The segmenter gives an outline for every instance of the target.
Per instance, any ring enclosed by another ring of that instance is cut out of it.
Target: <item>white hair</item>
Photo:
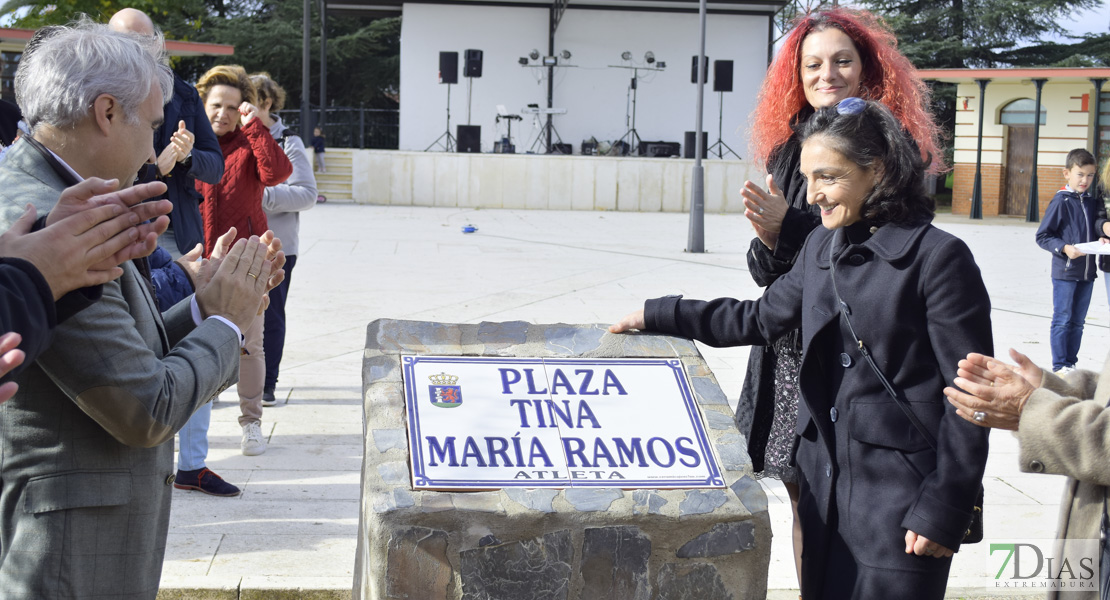
[[[117,32],[84,16],[69,26],[52,28],[38,40],[33,39],[20,61],[15,77],[16,99],[29,126],[33,130],[42,122],[58,128],[72,128],[87,116],[96,98],[105,93],[113,97],[120,103],[124,119],[130,123],[137,122],[139,106],[149,97],[152,84],[158,83],[166,103],[172,98],[173,76],[168,67],[162,34],[144,35]]]

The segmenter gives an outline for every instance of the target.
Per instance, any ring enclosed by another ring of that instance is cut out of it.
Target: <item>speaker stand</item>
[[[544,154],[554,154],[554,144],[552,139],[549,139],[547,126],[542,123],[542,121],[536,121],[540,123],[540,132],[531,145],[527,153],[537,154],[537,145],[541,150],[545,150]],[[552,122],[550,129],[553,140],[559,140],[556,142],[562,145],[563,141],[559,133]],[[537,113],[536,118],[539,119],[539,113]]]
[[[639,146],[642,141],[636,129],[636,110],[638,69],[633,69],[634,75],[630,82],[631,100],[631,117],[630,128],[617,142],[617,144],[626,140],[629,145],[629,155],[639,155]],[[626,111],[626,123],[629,123],[629,113]]]
[[[719,96],[719,113],[718,140],[707,149],[707,155],[711,155],[715,147],[719,158],[723,158],[726,151],[734,155],[738,159],[742,158],[738,154],[729,147],[723,140],[722,130],[723,126],[723,92],[718,92]]]
[[[455,152],[456,144],[456,140],[450,131],[450,98],[451,84],[446,84],[447,88],[447,98],[446,113],[447,115],[445,132],[424,150],[425,152],[429,151],[438,144],[442,146],[445,152]]]

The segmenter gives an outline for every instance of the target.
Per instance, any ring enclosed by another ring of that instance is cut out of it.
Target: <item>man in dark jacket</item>
[[[221,180],[224,170],[224,161],[217,139],[205,114],[196,89],[175,73],[173,98],[164,108],[164,122],[156,132],[154,141],[157,154],[157,178],[167,184],[167,197],[173,204],[170,228],[158,242],[175,258],[179,258],[198,244],[205,243],[199,207],[202,197],[195,189],[194,179],[214,184]],[[109,23],[113,30],[153,36],[156,27],[146,14],[133,8],[125,8],[114,14]]]

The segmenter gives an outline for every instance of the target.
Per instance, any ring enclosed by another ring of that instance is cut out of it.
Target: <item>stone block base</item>
[[[365,440],[358,547],[353,590],[355,598],[433,600],[735,600],[765,598],[771,535],[765,494],[752,476],[744,438],[733,427],[731,409],[694,345],[687,340],[657,335],[610,335],[603,326],[535,325],[519,322],[470,325],[381,320],[370,324],[364,363]],[[401,355],[494,356],[621,358],[679,358],[684,364],[727,484],[725,489],[672,490],[600,488],[525,489],[467,492],[415,491],[411,488],[401,375]]]

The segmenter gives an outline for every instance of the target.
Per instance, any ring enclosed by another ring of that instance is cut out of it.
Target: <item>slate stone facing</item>
[[[531,599],[538,600],[567,600],[569,592],[573,550],[570,532],[566,530],[547,534],[535,539],[467,550],[460,552],[462,596],[463,600]]]
[[[679,558],[699,558],[714,557],[737,553],[756,548],[754,523],[750,520],[736,522],[715,524],[711,530],[695,538],[681,547],[676,554]]]
[[[736,597],[726,587],[717,568],[712,564],[703,563],[690,565],[680,565],[671,563],[664,565],[659,576],[657,600],[732,600]]]
[[[499,323],[483,322],[478,326],[477,335],[477,342],[485,344],[493,344],[516,345],[526,343],[529,324],[521,321]]]
[[[750,470],[751,466],[751,460],[746,450],[746,440],[738,433],[733,432],[720,437],[717,444],[718,456],[722,469],[739,471]]]
[[[689,377],[690,383],[699,399],[700,405],[721,405],[728,406],[728,399],[718,385],[713,377]]]
[[[686,497],[680,504],[679,509],[682,516],[703,514],[712,512],[719,507],[723,506],[729,499],[723,490],[690,490],[686,492]]]
[[[467,325],[379,319],[368,326],[364,363],[364,458],[353,598],[372,600],[400,598],[439,600],[556,600],[764,599],[771,537],[765,493],[752,476],[745,440],[734,428],[728,403],[692,341],[651,334],[608,335],[605,325],[530,324],[521,321]],[[512,489],[466,492],[414,491],[411,487],[400,356],[413,354],[518,357],[679,358],[691,379],[694,395],[705,417],[709,441],[721,461],[726,488],[707,490],[588,488],[558,489]]]
[[[453,572],[448,560],[448,534],[444,531],[420,527],[395,530],[388,543],[385,598],[443,600],[450,598],[449,591],[453,578]]]
[[[638,514],[650,513],[651,514],[662,514],[662,507],[667,504],[668,500],[655,491],[651,490],[635,490],[633,493],[633,500],[635,504],[635,509]]]
[[[615,526],[611,527],[591,528],[585,530],[579,569],[583,580],[583,585],[578,598],[582,600],[601,598],[608,600],[651,600],[651,587],[649,579],[649,564],[652,552],[651,540],[635,526]]]
[[[736,427],[732,416],[724,414],[711,408],[705,408],[702,411],[707,425],[710,429],[729,431],[735,431]]]
[[[613,502],[623,497],[623,493],[619,489],[605,488],[585,488],[579,489],[571,488],[564,491],[565,499],[578,511],[584,512],[597,511],[604,511],[609,509]]]
[[[740,501],[748,510],[752,514],[766,513],[768,509],[767,498],[761,487],[748,475],[744,476],[732,484],[731,488]]]
[[[559,490],[553,489],[532,489],[511,488],[503,490],[505,495],[515,502],[531,510],[547,513],[555,512],[553,505],[554,498],[559,494]]]
[[[407,432],[403,429],[377,429],[372,432],[375,446],[378,452],[383,453],[393,449],[398,449],[406,452],[408,448],[407,439]]]

